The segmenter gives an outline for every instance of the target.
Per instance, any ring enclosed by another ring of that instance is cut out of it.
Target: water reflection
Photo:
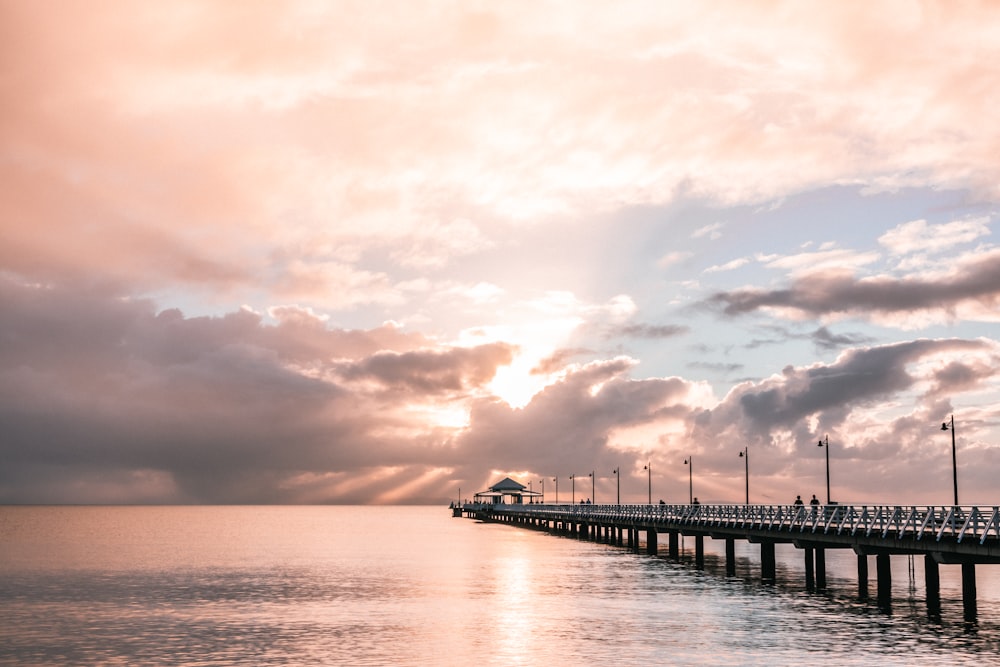
[[[753,545],[737,543],[736,576],[726,577],[723,542],[705,541],[704,571],[693,568],[693,552],[683,551],[681,562],[629,553],[623,549],[511,527],[451,518],[442,508],[1,508],[0,523],[0,664],[375,665],[645,664],[888,665],[981,664],[1000,650],[999,569],[979,568],[979,624],[963,624],[960,567],[941,566],[941,614],[929,615],[923,596],[923,563],[894,559],[891,615],[857,598],[856,562],[851,552],[827,552],[827,590],[810,593],[804,589],[802,551],[777,549],[777,582],[768,586],[759,582],[759,553]]]

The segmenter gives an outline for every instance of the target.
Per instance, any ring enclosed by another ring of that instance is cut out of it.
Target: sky
[[[744,502],[776,504],[825,494],[827,454],[833,501],[856,503],[953,504],[952,435],[961,504],[996,504],[1000,467],[1000,122],[1000,4],[993,2],[260,2],[0,2],[0,503],[337,504],[448,503],[510,476],[555,501],[637,502]]]

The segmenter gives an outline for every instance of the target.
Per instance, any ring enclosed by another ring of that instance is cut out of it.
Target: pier
[[[868,600],[869,558],[875,557],[878,605],[890,607],[891,576],[890,557],[898,555],[923,556],[928,612],[940,613],[939,566],[961,565],[964,618],[968,621],[976,620],[976,565],[1000,564],[1000,509],[996,507],[958,506],[860,506],[831,504],[822,506],[725,504],[597,505],[512,504],[475,502],[453,506],[453,515],[503,523],[622,546],[639,552],[642,532],[647,554],[660,554],[660,535],[666,535],[666,556],[679,559],[679,536],[692,536],[695,541],[695,567],[704,567],[704,538],[725,540],[726,575],[735,575],[735,540],[744,540],[760,546],[760,578],[765,582],[775,582],[775,544],[790,543],[803,552],[805,585],[810,590],[826,589],[826,549],[852,549],[857,556],[858,598]]]

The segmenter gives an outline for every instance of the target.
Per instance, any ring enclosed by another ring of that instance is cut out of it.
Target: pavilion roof
[[[488,488],[491,491],[498,492],[515,491],[524,491],[527,487],[515,481],[508,477],[507,477]]]

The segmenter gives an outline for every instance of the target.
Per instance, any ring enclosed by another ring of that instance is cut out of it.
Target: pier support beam
[[[963,601],[964,619],[968,622],[975,622],[977,615],[977,594],[975,564],[969,562],[962,564],[962,581]]]
[[[646,533],[647,553],[650,555],[657,555],[657,532],[654,530],[647,530]]]
[[[679,558],[679,537],[678,532],[672,530],[669,534],[669,551],[668,553],[669,557],[675,560]]]
[[[774,583],[776,579],[775,542],[770,540],[762,540],[760,544],[761,546],[761,577],[763,582],[770,583]]]
[[[933,618],[939,617],[941,612],[940,591],[940,581],[939,564],[934,558],[932,554],[926,554],[924,558],[924,574],[926,595],[926,602],[929,616]]]
[[[825,590],[827,586],[826,582],[825,549],[820,547],[815,549],[816,573],[816,584],[817,590]]]
[[[858,596],[860,600],[867,600],[869,596],[868,579],[869,575],[868,560],[867,555],[863,554],[857,554],[858,586]]]
[[[725,541],[726,543],[725,549],[726,557],[726,575],[730,577],[735,576],[735,539],[731,537],[727,537]]]
[[[878,605],[887,610],[891,607],[891,576],[890,555],[881,553],[876,555],[877,583],[877,591]]]
[[[804,553],[805,577],[806,590],[812,592],[815,588],[814,565],[814,549],[811,547],[806,547],[803,549]]]
[[[704,536],[699,534],[695,536],[695,565],[696,569],[704,569]]]

